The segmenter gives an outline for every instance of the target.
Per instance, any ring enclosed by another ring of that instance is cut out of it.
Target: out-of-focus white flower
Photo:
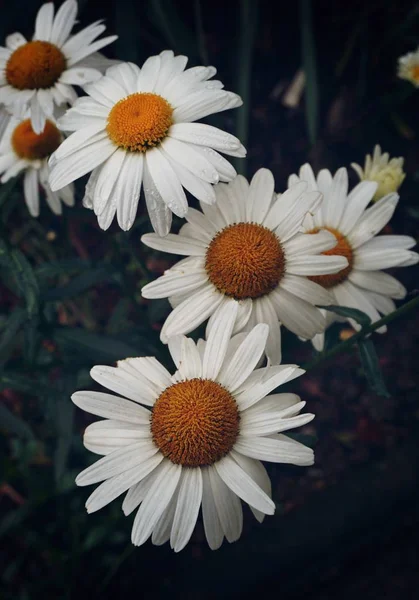
[[[419,46],[416,51],[407,53],[407,54],[399,58],[398,63],[398,76],[402,79],[404,79],[411,82],[415,87],[419,87]]]

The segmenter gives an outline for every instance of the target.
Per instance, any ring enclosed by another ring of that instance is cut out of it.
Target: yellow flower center
[[[417,82],[419,82],[419,65],[416,65],[412,67],[411,74],[413,79]]]
[[[43,41],[31,41],[21,46],[14,51],[7,62],[5,72],[7,82],[13,87],[21,90],[26,89],[46,89],[52,87],[57,81],[62,73],[66,68],[66,60],[63,54],[59,48],[53,44]]]
[[[238,223],[227,227],[218,233],[213,239],[208,247],[205,266],[209,279],[221,293],[239,300],[249,298],[257,298],[269,293],[277,286],[285,271],[285,256],[278,238],[272,231],[258,224],[252,223]]]
[[[214,381],[196,378],[172,385],[164,390],[155,403],[152,414],[151,429],[153,440],[164,456],[174,463],[187,467],[195,467],[211,465],[226,455],[232,448],[237,438],[239,431],[239,415],[237,405],[231,394],[219,384]]]
[[[167,135],[169,129],[173,122],[172,117],[173,109],[169,103],[159,95],[151,93],[135,93],[121,100],[113,107],[108,116],[107,131],[110,138],[117,146],[133,152],[145,152],[149,149],[158,145]]]
[[[337,230],[330,227],[325,227],[321,228],[331,232],[336,238],[337,242],[334,247],[321,253],[324,255],[333,256],[333,255],[346,257],[348,261],[348,266],[334,274],[321,275],[317,276],[310,276],[307,278],[327,289],[332,288],[346,280],[352,269],[353,265],[353,251],[346,237]],[[307,233],[317,233],[321,229],[316,228]]]
[[[15,152],[20,158],[30,160],[41,160],[46,158],[52,154],[58,147],[62,141],[61,134],[55,125],[48,120],[46,122],[45,127],[42,133],[37,134],[33,131],[30,120],[26,119],[19,124],[14,130],[11,139],[12,146]]]

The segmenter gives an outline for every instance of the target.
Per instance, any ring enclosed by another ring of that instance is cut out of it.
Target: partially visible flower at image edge
[[[419,87],[419,47],[416,51],[410,52],[405,55],[401,56],[398,60],[398,77],[402,79],[406,80],[412,83],[415,87]]]
[[[396,267],[404,267],[414,265],[419,261],[419,254],[410,250],[417,243],[413,237],[405,235],[378,235],[391,218],[397,205],[400,196],[396,193],[389,193],[368,208],[377,189],[377,183],[372,181],[362,181],[348,193],[348,174],[346,168],[339,168],[334,176],[326,169],[320,170],[316,178],[310,165],[306,164],[300,168],[299,175],[294,174],[289,177],[288,184],[291,188],[301,181],[307,182],[310,190],[323,192],[323,204],[311,215],[307,215],[304,222],[305,231],[312,234],[327,230],[335,235],[335,246],[325,252],[327,255],[346,256],[349,266],[334,274],[310,277],[315,282],[327,289],[332,296],[334,305],[358,309],[368,315],[372,322],[379,321],[381,313],[386,315],[397,309],[393,299],[403,299],[407,292],[403,285],[397,279],[381,270]],[[312,341],[317,350],[323,350],[325,337],[322,333],[316,335]],[[327,325],[341,319],[329,311],[324,311]],[[353,319],[347,319],[357,331],[362,327]],[[379,333],[384,333],[387,329],[385,325],[375,330]]]
[[[295,365],[256,367],[264,351],[269,327],[260,323],[250,333],[231,336],[231,313],[238,309],[230,304],[205,341],[196,342],[183,336],[172,337],[168,345],[177,370],[173,376],[154,357],[131,358],[117,362],[117,367],[97,366],[90,371],[93,379],[120,396],[94,391],[77,391],[71,398],[79,408],[105,419],[91,424],[85,429],[84,446],[103,457],[78,475],[76,484],[83,486],[102,482],[86,501],[88,513],[97,511],[127,491],[122,507],[126,516],[137,510],[132,529],[132,544],[139,546],[151,536],[153,544],[160,545],[169,540],[172,548],[177,552],[183,549],[191,537],[201,508],[206,538],[211,549],[219,549],[225,537],[231,543],[241,536],[243,521],[242,501],[248,504],[258,521],[275,512],[275,505],[271,498],[271,482],[261,460],[304,466],[313,464],[313,450],[281,433],[287,430],[304,425],[313,419],[313,414],[299,414],[305,404],[297,395],[290,393],[266,395],[279,386],[290,381],[304,372]]]
[[[153,229],[163,237],[169,232],[173,213],[183,218],[189,208],[184,188],[201,201],[210,204],[215,203],[214,183],[231,180],[236,176],[235,168],[218,152],[242,158],[247,152],[236,137],[210,125],[193,122],[209,115],[241,106],[242,100],[238,95],[224,90],[221,81],[211,79],[217,71],[213,66],[186,68],[187,56],[175,56],[172,51],[167,50],[147,59],[141,68],[131,62],[111,67],[99,81],[83,87],[88,96],[80,98],[59,122],[63,130],[73,132],[51,157],[51,189],[56,190],[91,172],[83,202],[84,206],[94,210],[101,228],[107,230],[116,215],[119,226],[124,230],[130,229],[134,222],[142,188]]]
[[[63,139],[63,135],[57,127],[55,119],[51,117],[47,120],[42,133],[36,134],[33,130],[28,113],[24,119],[17,119],[12,116],[7,116],[7,123],[0,142],[0,165],[1,183],[5,183],[10,179],[24,172],[23,187],[25,201],[31,216],[38,217],[40,212],[40,202],[39,185],[43,188],[48,205],[54,214],[58,215],[62,213],[62,202],[68,206],[74,206],[74,188],[73,183],[56,192],[52,192],[48,182],[49,172],[48,159],[51,154],[61,143]]]
[[[70,35],[76,20],[78,8],[76,0],[66,0],[54,16],[54,6],[52,2],[42,5],[37,14],[33,39],[28,42],[19,31],[8,35],[6,39],[6,47],[0,47],[0,100],[18,119],[29,109],[33,129],[35,133],[42,133],[46,120],[54,115],[54,107],[73,103],[78,98],[73,85],[82,85],[101,78],[101,70],[113,63],[97,52],[117,39],[115,35],[96,40],[107,29],[99,20],[74,35]]]
[[[390,158],[388,153],[382,153],[380,145],[376,145],[372,156],[369,154],[366,155],[364,169],[359,165],[355,163],[351,163],[352,168],[356,171],[361,181],[376,181],[377,188],[372,200],[376,201],[388,194],[392,192],[397,192],[404,180],[406,175],[403,170],[404,161],[403,157],[394,158]]]
[[[320,253],[334,247],[334,236],[329,232],[322,232],[314,236],[301,233],[302,224],[306,214],[315,211],[321,200],[320,192],[308,192],[306,182],[300,182],[281,195],[274,193],[274,176],[268,169],[258,169],[250,183],[243,177],[238,175],[232,183],[215,185],[217,201],[212,207],[201,203],[202,212],[191,208],[186,215],[187,222],[178,233],[162,238],[153,233],[142,235],[142,242],[155,249],[188,257],[177,263],[160,277],[142,288],[142,296],[152,299],[168,297],[173,309],[166,320],[161,331],[161,339],[165,344],[170,336],[189,333],[208,319],[207,335],[227,304],[237,304],[238,308],[234,332],[248,331],[257,323],[267,323],[270,329],[266,350],[268,359],[274,364],[281,362],[281,324],[297,335],[307,339],[323,331],[326,325],[324,317],[316,306],[330,304],[332,299],[327,290],[309,280],[308,276],[336,273],[348,265],[347,258],[340,256],[325,256]]]

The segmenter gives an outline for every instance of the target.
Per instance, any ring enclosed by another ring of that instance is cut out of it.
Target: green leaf
[[[56,329],[53,333],[53,337],[57,344],[65,349],[69,349],[85,355],[93,362],[103,361],[108,362],[114,362],[121,359],[143,355],[140,348],[119,340],[112,336],[106,336],[91,332],[78,328],[62,328]]]
[[[4,243],[0,246],[0,260],[8,269],[15,280],[18,287],[19,295],[25,299],[27,312],[30,319],[37,314],[39,306],[39,288],[37,280],[32,267],[22,252],[18,249],[13,249],[9,251]]]
[[[4,404],[0,404],[0,429],[27,439],[34,439],[34,435],[29,425],[19,417],[10,411]]]
[[[354,320],[359,323],[362,327],[367,326],[371,324],[371,318],[365,313],[357,309],[346,307],[339,306],[335,305],[329,305],[327,306],[320,306],[319,308],[333,312],[339,315],[339,316]]]
[[[111,267],[101,267],[87,271],[77,276],[69,283],[65,286],[53,289],[49,289],[44,296],[44,301],[61,301],[78,295],[96,285],[105,281],[114,280],[117,278],[118,274],[111,270]]]
[[[75,258],[73,259],[66,259],[48,262],[39,266],[35,269],[35,273],[38,278],[41,279],[62,275],[69,275],[74,272],[80,271],[92,268],[92,261],[79,258]]]
[[[34,380],[23,375],[9,372],[2,372],[0,375],[0,391],[8,388],[25,393],[32,394],[30,395],[36,394],[38,390],[35,386],[35,382]]]
[[[358,342],[359,353],[364,372],[371,388],[378,396],[390,397],[390,395],[385,384],[374,345],[371,339],[364,339]]]
[[[26,321],[27,317],[26,311],[20,307],[16,307],[11,314],[8,319],[0,340],[0,355],[4,354],[9,347],[16,340],[16,335]]]
[[[300,0],[300,21],[302,52],[302,59],[306,82],[305,105],[307,126],[310,142],[313,146],[316,141],[318,124],[318,110],[319,98],[317,72],[316,49],[313,30],[312,4],[311,0]]]

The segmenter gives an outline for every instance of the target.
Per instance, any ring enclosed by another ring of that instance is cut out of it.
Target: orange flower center
[[[412,67],[412,71],[411,71],[413,79],[417,82],[419,82],[419,65],[414,65],[416,66]]]
[[[58,147],[62,140],[61,133],[53,123],[47,119],[43,133],[37,134],[33,131],[30,120],[26,119],[19,124],[13,132],[11,139],[12,146],[15,152],[20,158],[30,160],[41,160],[50,156]]]
[[[158,145],[167,135],[169,129],[173,122],[172,117],[173,109],[169,103],[159,95],[151,93],[135,93],[121,100],[113,107],[108,116],[107,131],[110,138],[117,146],[133,152],[145,152],[149,149]]]
[[[353,251],[346,237],[337,230],[329,227],[325,227],[321,228],[330,231],[336,237],[337,241],[336,245],[333,248],[323,252],[322,254],[331,256],[332,255],[342,256],[348,259],[348,266],[337,273],[333,274],[314,276],[310,276],[307,278],[327,289],[332,288],[346,280],[352,269],[353,265]],[[307,233],[318,233],[319,229],[317,228]]]
[[[214,381],[196,378],[172,385],[164,390],[155,403],[152,414],[151,425],[151,430],[154,442],[159,448],[163,455],[175,463],[187,467],[195,467],[211,465],[221,459],[232,449],[239,432],[239,415],[236,403],[231,394],[219,384]]]
[[[277,286],[285,271],[285,256],[278,238],[272,231],[258,224],[252,223],[238,223],[227,227],[218,233],[213,239],[208,247],[205,266],[209,279],[221,293],[239,300],[249,298],[257,298],[269,293]]]
[[[66,68],[66,60],[60,49],[55,45],[45,41],[31,41],[21,46],[14,51],[7,62],[5,72],[7,82],[13,87],[21,90],[26,89],[46,89],[52,87],[57,81],[62,73]]]

